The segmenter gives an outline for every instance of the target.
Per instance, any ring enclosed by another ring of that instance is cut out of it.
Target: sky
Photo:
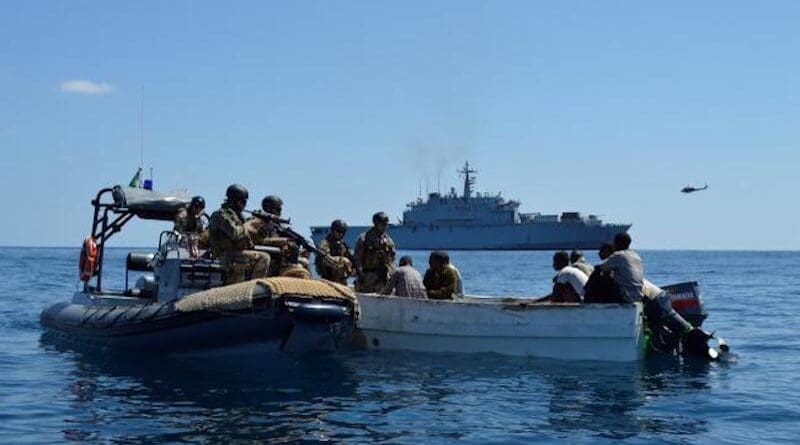
[[[522,1],[201,2],[197,1],[87,2],[3,2],[0,6],[0,192],[4,218],[0,218],[0,245],[78,246],[91,227],[90,201],[99,188],[128,182],[139,164],[142,132],[144,165],[153,168],[156,190],[186,189],[205,196],[211,211],[219,205],[228,184],[238,182],[249,188],[254,208],[266,193],[284,198],[284,212],[300,231],[342,217],[352,225],[368,223],[373,212],[384,209],[395,221],[417,193],[459,186],[456,169],[467,160],[479,171],[477,188],[522,201],[522,211],[550,213],[572,210],[599,214],[609,221],[631,223],[635,247],[657,249],[800,249],[800,3],[795,1],[752,2]],[[165,223],[136,222],[113,241],[117,245],[151,246]],[[709,191],[688,195],[678,192],[683,186],[709,183]],[[140,129],[140,98],[144,98],[143,133]]]

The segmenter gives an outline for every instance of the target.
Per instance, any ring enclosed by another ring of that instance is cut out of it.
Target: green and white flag
[[[136,173],[131,180],[129,184],[129,187],[139,188],[141,184],[141,178],[142,168],[139,168]]]

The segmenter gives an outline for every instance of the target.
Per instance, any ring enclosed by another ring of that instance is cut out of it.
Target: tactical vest
[[[343,241],[339,240],[332,240],[326,237],[326,241],[328,242],[329,254],[332,256],[344,256],[349,257],[350,255],[346,245]]]
[[[375,270],[387,270],[392,263],[394,254],[394,247],[389,237],[385,234],[378,235],[372,228],[365,233],[364,242],[364,252],[361,268],[366,271]]]
[[[215,256],[219,257],[249,249],[253,247],[253,243],[248,235],[244,230],[242,217],[232,209],[223,206],[221,209],[212,214],[209,224],[209,244]],[[243,235],[235,239],[230,238],[226,232],[236,232],[238,226]]]
[[[194,216],[187,208],[182,208],[177,214],[175,222],[175,230],[181,233],[198,233],[203,231],[203,222],[200,216]]]

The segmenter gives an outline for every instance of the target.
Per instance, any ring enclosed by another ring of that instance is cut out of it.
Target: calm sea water
[[[68,298],[76,287],[77,249],[1,248],[0,263],[0,442],[13,444],[70,442],[95,443],[328,443],[525,443],[562,441],[576,443],[626,442],[631,443],[798,443],[800,439],[800,340],[796,305],[800,295],[800,252],[642,252],[647,274],[656,283],[699,280],[710,315],[705,326],[725,336],[738,356],[731,362],[710,364],[663,359],[634,364],[606,364],[551,361],[486,355],[454,355],[350,352],[341,354],[298,358],[278,354],[252,362],[233,362],[124,359],[80,353],[42,342],[38,315],[45,305]],[[463,273],[468,293],[494,295],[538,295],[546,293],[550,283],[549,252],[453,252],[452,257]],[[112,250],[108,255],[108,280],[121,284],[124,250]],[[418,265],[425,264],[425,252],[411,252]]]

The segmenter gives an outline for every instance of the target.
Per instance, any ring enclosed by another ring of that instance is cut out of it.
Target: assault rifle
[[[245,210],[244,213],[247,213],[265,222],[279,225],[283,224],[287,224],[287,225],[291,223],[290,219],[285,219],[280,217],[280,216],[265,212],[262,210],[255,210],[253,211]]]
[[[303,247],[307,250],[321,257],[326,262],[332,265],[336,266],[341,263],[336,260],[329,254],[318,249],[314,244],[310,242],[301,234],[292,229],[289,225],[291,223],[290,219],[285,219],[273,214],[268,213],[261,210],[247,211],[247,213],[271,225],[279,235],[288,239]]]

